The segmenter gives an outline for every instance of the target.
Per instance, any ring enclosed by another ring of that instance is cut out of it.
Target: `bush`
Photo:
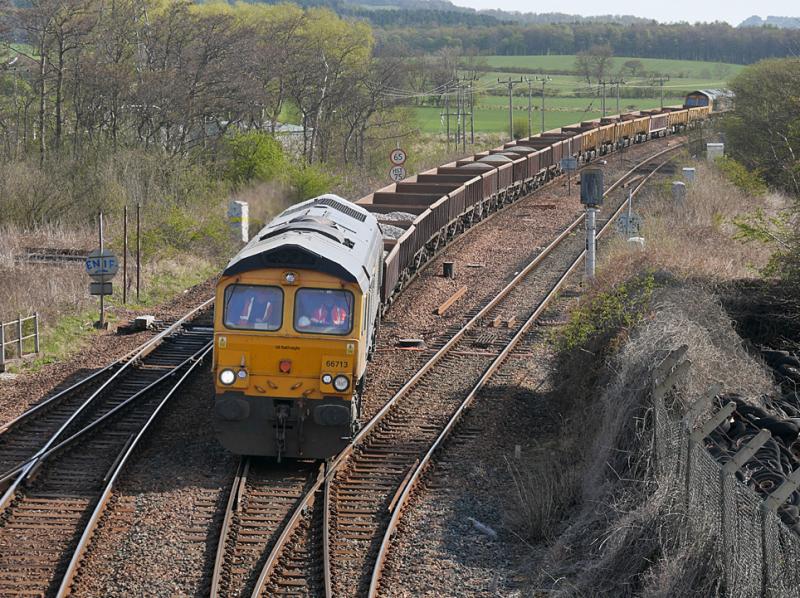
[[[527,118],[513,118],[513,139],[519,139],[528,137],[528,122]]]
[[[332,189],[337,183],[338,179],[334,176],[313,165],[303,165],[292,170],[290,177],[290,181],[293,188],[293,196],[296,202],[300,202],[326,193],[330,193]]]
[[[735,186],[750,195],[762,195],[767,191],[767,187],[765,183],[758,173],[749,171],[746,167],[732,158],[724,156],[715,161],[716,165]]]
[[[648,308],[655,285],[655,276],[650,272],[619,284],[608,290],[599,292],[589,297],[587,301],[575,309],[570,315],[568,323],[558,335],[557,340],[561,349],[568,351],[583,347],[591,340],[609,335],[613,336],[622,331],[629,330],[639,322]]]
[[[182,252],[211,257],[227,256],[232,255],[234,248],[232,235],[222,212],[201,216],[191,210],[185,210],[178,207],[173,207],[162,214],[158,221],[149,225],[142,233],[142,253],[146,259],[154,256],[165,257],[171,252],[177,254]]]
[[[228,141],[227,149],[230,154],[225,169],[225,178],[238,185],[254,181],[269,181],[281,177],[286,170],[286,162],[281,144],[267,133],[255,131],[238,134]]]

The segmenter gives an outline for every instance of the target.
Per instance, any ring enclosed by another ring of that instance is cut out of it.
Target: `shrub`
[[[524,138],[528,136],[528,122],[527,118],[513,118],[513,139],[519,139]]]
[[[746,167],[732,158],[724,156],[715,161],[716,165],[735,186],[744,192],[751,195],[763,195],[767,190],[767,186],[757,172],[748,171]]]
[[[163,257],[170,253],[186,252],[210,257],[227,256],[233,253],[234,246],[231,232],[222,212],[204,217],[200,217],[191,210],[185,210],[178,207],[173,207],[162,214],[161,218],[142,232],[142,251],[145,258],[156,256]]]
[[[337,177],[329,174],[316,166],[310,165],[303,165],[292,170],[290,182],[293,188],[293,196],[296,202],[303,201],[322,194],[331,192],[332,188],[338,183]]]
[[[571,313],[569,320],[557,339],[563,350],[570,350],[585,346],[590,340],[630,329],[640,321],[649,305],[655,284],[655,278],[651,272],[619,284],[606,291],[596,293]]]
[[[228,141],[227,148],[230,156],[225,167],[225,178],[236,184],[241,184],[253,181],[269,181],[281,177],[285,171],[286,161],[280,143],[267,133],[256,131],[251,131],[238,134]]]

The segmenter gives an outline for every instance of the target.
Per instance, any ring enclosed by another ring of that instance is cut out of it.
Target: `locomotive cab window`
[[[281,328],[283,316],[283,290],[279,287],[271,286],[231,284],[225,290],[225,299],[224,322],[226,328],[268,331],[275,331]]]
[[[300,288],[295,295],[294,326],[295,330],[302,333],[345,335],[351,333],[352,327],[354,296],[350,291],[325,289]]]

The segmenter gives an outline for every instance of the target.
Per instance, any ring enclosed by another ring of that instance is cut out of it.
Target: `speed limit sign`
[[[390,152],[390,160],[393,165],[397,166],[401,166],[406,162],[407,156],[406,151],[400,148],[396,148]]]
[[[406,169],[402,166],[395,166],[390,169],[389,175],[393,181],[400,181],[406,178]]]

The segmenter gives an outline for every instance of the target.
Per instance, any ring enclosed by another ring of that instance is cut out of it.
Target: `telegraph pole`
[[[469,89],[470,97],[470,128],[471,144],[475,145],[474,144],[474,93],[472,81],[470,81]]]
[[[537,80],[541,82],[541,133],[544,133],[545,129],[545,84],[552,79],[549,77],[544,77],[538,78],[537,76]]]
[[[507,81],[508,90],[509,112],[509,134],[511,139],[513,139],[513,86],[514,84],[523,82],[521,77],[519,80],[513,80],[509,77]],[[498,84],[503,82],[498,77]]]
[[[460,143],[461,127],[461,88],[458,79],[456,79],[456,121],[455,142],[455,146],[457,151]]]
[[[446,132],[447,146],[449,151],[450,139],[450,122],[449,101],[449,97],[450,87],[449,82],[445,88],[445,105],[446,127]]]
[[[670,80],[669,75],[659,75],[658,80],[660,88],[660,106],[663,110],[664,102],[664,82]]]
[[[462,109],[462,151],[466,152],[466,139],[467,117],[467,113],[466,109],[467,103],[467,88],[466,84],[461,85]]]
[[[606,117],[606,86],[607,82],[605,81],[599,81],[600,84],[602,88],[602,117]]]
[[[528,137],[532,137],[532,79],[525,77],[528,84]]]

